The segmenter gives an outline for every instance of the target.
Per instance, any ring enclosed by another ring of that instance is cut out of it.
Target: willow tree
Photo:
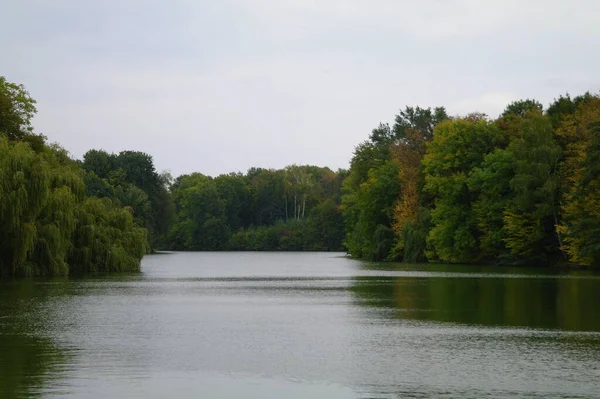
[[[20,142],[12,143],[0,136],[0,237],[0,274],[4,276],[63,275],[76,271],[118,271],[139,269],[139,262],[146,250],[146,230],[135,225],[131,208],[119,208],[110,201],[86,198],[82,172],[63,150],[57,147],[45,147],[42,152],[35,152],[28,144]]]
[[[0,135],[0,270],[2,275],[35,274],[34,266],[30,262],[30,256],[35,248],[37,232],[37,221],[47,203],[50,193],[50,182],[48,166],[26,143],[10,143],[7,138]]]
[[[69,158],[67,152],[55,145],[50,146],[45,144],[42,136],[35,135],[31,126],[31,117],[35,111],[34,102],[22,86],[9,83],[0,78],[0,127],[5,130],[0,130],[0,276],[63,275],[80,270],[90,271],[107,270],[134,270],[138,268],[146,247],[146,230],[135,225],[130,208],[120,208],[110,201],[100,204],[86,197],[86,190],[83,177],[84,173],[76,162]]]
[[[131,208],[118,208],[108,199],[86,198],[76,209],[77,222],[73,234],[72,249],[68,259],[72,272],[92,272],[105,271],[109,272],[130,271],[137,271],[140,267],[140,260],[147,251],[147,234],[145,229],[135,225]]]

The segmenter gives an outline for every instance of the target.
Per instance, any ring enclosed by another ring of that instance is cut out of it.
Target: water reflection
[[[152,394],[156,397],[512,397],[593,397],[598,390],[595,385],[600,348],[600,322],[594,307],[600,298],[600,278],[592,273],[475,267],[370,264],[312,254],[200,254],[146,258],[143,273],[131,275],[89,276],[61,280],[0,283],[0,397],[128,397]]]
[[[32,281],[23,281],[0,284],[0,398],[27,398],[40,396],[44,393],[53,392],[60,395],[60,381],[61,369],[67,355],[50,339],[43,336],[45,322],[48,318],[44,313],[46,298],[51,298],[53,293]]]
[[[396,318],[415,320],[456,323],[471,325],[520,327],[571,331],[600,332],[600,320],[596,306],[600,301],[600,281],[584,273],[575,272],[568,275],[558,275],[551,272],[541,275],[532,272],[528,278],[526,270],[521,278],[504,278],[501,274],[510,276],[511,270],[499,269],[499,275],[489,274],[484,277],[465,277],[461,278],[441,277],[437,274],[432,277],[395,277],[389,276],[375,277],[363,276],[355,277],[352,289],[358,302],[364,305],[393,311],[389,313]],[[473,276],[474,269],[469,267],[468,272]],[[443,273],[443,270],[434,270],[435,273]],[[461,271],[454,269],[453,273]]]

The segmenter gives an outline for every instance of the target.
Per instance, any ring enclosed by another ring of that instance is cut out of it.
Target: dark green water
[[[187,397],[194,398],[305,398],[504,397],[600,397],[600,275],[584,271],[552,272],[540,269],[520,269],[450,266],[374,264],[346,259],[339,254],[300,253],[181,253],[146,257],[140,274],[0,283],[0,397],[147,398]]]

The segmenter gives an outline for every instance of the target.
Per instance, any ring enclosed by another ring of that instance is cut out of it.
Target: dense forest
[[[232,250],[296,250],[339,251],[343,249],[344,224],[340,206],[342,181],[345,171],[334,172],[327,168],[291,165],[282,170],[251,168],[246,174],[234,173],[212,177],[196,173],[183,175],[173,179],[168,173],[156,174],[151,156],[139,152],[125,151],[118,154],[110,154],[101,150],[90,150],[84,155],[82,163],[88,196],[108,198],[131,209],[136,223],[148,230],[148,248],[205,251]]]
[[[342,181],[345,175],[344,171],[333,172],[328,168],[292,165],[280,170],[252,168],[245,174],[234,173],[211,178],[198,173],[178,177],[170,187],[176,208],[175,219],[168,237],[169,249],[184,250],[312,250],[339,251],[343,249],[344,223],[340,207]]]
[[[405,107],[396,117],[393,124],[380,124],[365,141],[356,146],[348,171],[294,164],[279,170],[258,168],[212,177],[197,172],[176,177],[156,171],[151,155],[136,151],[123,151],[114,155],[101,150],[89,150],[80,161],[70,158],[65,150],[35,132],[31,123],[37,104],[22,85],[11,83],[0,76],[0,276],[57,275],[79,272],[137,270],[144,254],[157,250],[290,250],[345,251],[357,258],[414,262],[477,263],[545,265],[568,263],[590,266],[600,263],[600,96],[588,93],[574,98],[562,94],[546,109],[534,99],[512,102],[496,120],[478,112],[462,117],[450,117],[444,108]]]
[[[599,265],[600,254],[600,96],[587,93],[579,97],[561,96],[546,109],[536,100],[518,101],[508,105],[499,118],[492,120],[483,114],[475,113],[462,117],[449,117],[443,108],[406,108],[397,115],[393,125],[383,124],[373,130],[368,140],[356,147],[348,177],[344,181],[342,203],[346,225],[346,246],[352,256],[377,260],[402,260],[408,262],[485,263],[543,265],[569,262],[582,265]]]

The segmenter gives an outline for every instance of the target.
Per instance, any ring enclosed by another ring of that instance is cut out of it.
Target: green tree
[[[149,248],[159,247],[163,245],[174,216],[174,207],[169,190],[170,179],[156,172],[152,157],[146,153],[135,151],[122,151],[118,155],[110,154],[102,150],[90,150],[84,155],[82,165],[86,172],[86,182],[89,195],[101,198],[105,197],[117,200],[117,204],[132,207],[137,222],[148,230]]]
[[[504,211],[504,226],[506,233],[504,240],[512,255],[526,262],[541,263],[549,263],[559,255],[559,241],[555,227],[558,223],[558,165],[561,155],[561,149],[554,139],[554,132],[549,118],[538,111],[532,111],[520,120],[519,133],[513,136],[507,149],[513,156],[515,173],[510,182],[511,191],[515,194]]]
[[[37,110],[35,106],[36,102],[29,94],[23,85],[8,82],[4,77],[0,76],[0,132],[4,133],[10,141],[17,141],[23,140],[26,136],[33,135],[33,128],[31,121]]]
[[[425,191],[434,198],[434,206],[431,212],[432,229],[429,233],[427,257],[431,260],[438,259],[445,262],[457,263],[478,261],[481,257],[479,250],[479,237],[476,218],[471,205],[476,195],[469,189],[468,182],[471,171],[481,165],[486,154],[490,153],[501,141],[501,134],[497,126],[478,115],[472,115],[466,118],[443,122],[436,127],[434,137],[427,147],[427,152],[423,160],[426,184]]]
[[[595,96],[588,92],[587,92],[582,95],[571,98],[569,94],[559,96],[558,98],[554,100],[547,110],[547,114],[551,119],[554,129],[558,128],[565,120],[575,113],[580,105],[594,98]]]
[[[514,163],[515,164],[514,154],[506,149],[498,148],[485,156],[482,165],[473,169],[467,182],[469,189],[478,196],[471,206],[477,229],[480,233],[480,250],[482,259],[504,263],[507,257],[508,252],[505,241],[506,235],[504,223],[504,213],[514,195],[510,183],[515,175]]]
[[[140,267],[140,260],[147,251],[147,230],[135,225],[131,209],[116,207],[108,198],[86,198],[82,204],[75,209],[76,215],[76,223],[73,238],[73,247],[67,262],[71,265],[71,272],[75,273],[90,272],[107,272],[138,271]]]
[[[107,179],[114,170],[117,169],[115,156],[102,150],[93,150],[93,149],[86,152],[83,157],[82,167],[88,172],[91,172],[100,178]]]
[[[306,223],[305,234],[305,249],[309,250],[336,251],[343,249],[344,231],[344,222],[342,213],[340,207],[330,198],[312,209]]]
[[[283,172],[269,169],[250,169],[247,174],[252,195],[252,200],[251,212],[253,216],[252,224],[256,226],[267,225],[273,225],[276,221],[284,219],[286,214],[285,178]]]
[[[248,181],[244,175],[240,173],[229,173],[231,174],[217,176],[214,180],[216,184],[220,199],[224,202],[224,209],[227,225],[231,231],[236,231],[242,228],[248,227],[252,221],[250,213],[248,210],[252,203],[252,197]]]
[[[395,123],[393,127],[393,133],[395,140],[404,141],[409,145],[416,138],[415,144],[418,145],[423,142],[430,141],[433,137],[435,127],[440,123],[449,119],[444,107],[435,107],[434,109],[428,108],[424,109],[419,107],[410,107],[408,106],[395,117]],[[414,132],[418,132],[416,135]]]
[[[226,223],[225,204],[220,198],[216,183],[213,179],[198,173],[179,177],[174,184],[173,194],[177,210],[177,219],[171,232],[171,244],[174,249],[203,250],[217,250],[225,248],[229,238],[230,231]]]
[[[533,106],[524,114],[513,114],[501,118],[498,123],[509,139],[507,148],[499,148],[485,156],[483,164],[473,170],[469,179],[469,189],[477,195],[472,207],[480,234],[480,249],[483,258],[502,263],[525,263],[546,264],[556,259],[559,255],[559,239],[555,227],[558,222],[558,165],[561,155],[561,149],[555,140],[550,118],[542,114],[538,106]]]
[[[394,205],[400,194],[401,185],[398,176],[398,165],[390,160],[378,168],[369,170],[369,179],[365,182],[355,191],[348,191],[343,200],[344,213],[346,220],[347,231],[345,245],[350,253],[355,257],[377,260],[385,259],[394,244],[391,229]]]
[[[543,110],[543,105],[536,100],[530,99],[526,99],[512,102],[508,105],[500,116],[500,118],[517,117],[523,118],[528,116],[530,112],[534,111],[538,111],[540,114]]]

